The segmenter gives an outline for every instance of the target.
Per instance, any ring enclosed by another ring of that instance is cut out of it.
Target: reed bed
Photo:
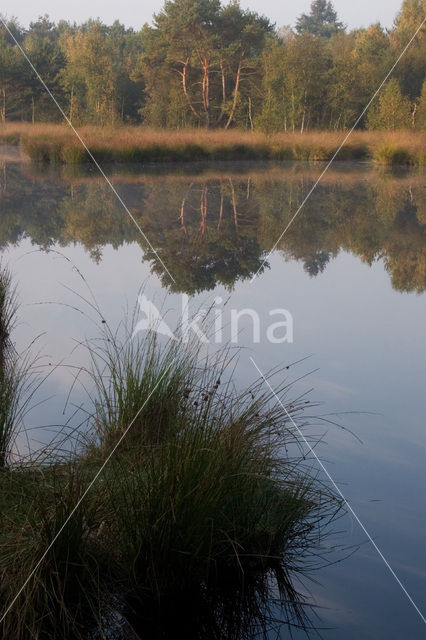
[[[274,595],[286,623],[303,628],[307,619],[305,601],[292,580],[314,566],[319,543],[342,506],[331,490],[320,482],[301,451],[301,444],[288,418],[259,380],[247,390],[237,391],[232,380],[233,359],[227,350],[208,358],[200,349],[177,340],[160,345],[151,331],[140,340],[132,340],[130,332],[114,333],[105,325],[102,338],[90,344],[93,411],[87,416],[88,430],[77,438],[71,454],[70,447],[58,446],[55,453],[8,465],[0,475],[0,556],[2,637],[19,640],[26,638],[172,637],[178,626],[192,638],[250,638],[266,625]],[[291,384],[284,382],[276,390],[300,425],[306,423],[307,400],[288,400]],[[84,498],[76,511],[72,511],[80,498]]]
[[[315,131],[301,133],[279,133],[268,135],[261,132],[188,130],[154,130],[142,126],[136,127],[124,126],[114,128],[106,127],[81,127],[79,132],[93,155],[100,162],[141,163],[158,162],[177,162],[207,160],[213,161],[240,160],[285,160],[326,161],[331,159],[347,132]],[[79,165],[91,162],[91,158],[68,126],[51,124],[34,125],[23,123],[8,123],[0,127],[0,142],[20,145],[32,161],[55,164]],[[425,132],[401,131],[354,131],[335,159],[342,160],[372,160],[379,164],[425,166]]]

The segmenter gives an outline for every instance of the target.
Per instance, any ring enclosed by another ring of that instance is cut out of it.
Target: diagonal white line
[[[426,21],[426,17],[415,32],[388,72],[362,112],[357,119],[352,127],[343,140],[306,196],[301,204],[292,217],[267,255],[264,259],[256,272],[253,276],[250,282],[252,283],[258,275],[273,252],[304,206],[328,170],[342,148],[361,120],[396,67],[414,40]]]
[[[26,53],[9,28],[4,19],[0,13],[0,21],[3,25],[12,39],[46,91],[57,107],[61,114],[76,136],[82,145],[100,173],[120,203],[135,225],[145,241],[156,256],[167,273],[174,283],[175,280],[167,268],[157,251],[152,245],[131,212],[98,162],[95,158],[83,139],[72,123],[43,79],[29,58]]]
[[[39,560],[34,567],[21,587],[0,618],[0,626],[16,601],[43,561],[59,537],[82,502],[93,486],[104,469],[125,437],[139,415],[171,367],[173,363],[172,361],[165,370],[134,417],[121,436],[81,496],[54,537]]]
[[[327,469],[319,458],[314,450],[307,440],[298,426],[295,422],[283,403],[272,387],[269,382],[252,357],[250,356],[251,361],[265,383],[281,407],[285,412],[287,416],[308,448],[310,453],[313,455],[323,471],[336,490],[355,519],[392,575],[422,620],[426,625],[426,618],[418,607],[377,545],[356,513],[344,495],[331,476]]]

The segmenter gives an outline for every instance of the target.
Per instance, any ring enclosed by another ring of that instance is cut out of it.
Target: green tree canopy
[[[123,119],[125,98],[127,98],[127,106],[136,110],[130,104],[132,100],[137,102],[136,91],[141,91],[141,83],[136,83],[130,78],[138,53],[135,49],[135,38],[132,30],[126,30],[117,20],[110,28],[98,20],[91,20],[77,29],[67,28],[60,37],[60,43],[66,62],[62,72],[62,83],[69,97],[69,116],[72,121],[100,124],[114,124],[119,118]]]
[[[378,102],[371,109],[367,120],[367,124],[370,129],[382,129],[393,130],[411,127],[411,104],[407,97],[403,96],[401,92],[398,80],[394,78],[387,82],[380,94]]]
[[[343,24],[337,20],[337,14],[331,2],[326,0],[314,0],[311,4],[311,9],[309,14],[302,14],[298,19],[296,25],[296,31],[300,34],[306,32],[310,33],[316,36],[324,37],[328,38],[339,31],[345,28]]]
[[[16,119],[24,115],[26,101],[30,93],[30,75],[28,67],[24,61],[14,40],[21,44],[24,36],[24,31],[20,26],[16,19],[6,20],[7,29],[0,23],[0,122],[5,122],[10,119]]]
[[[302,132],[310,126],[321,126],[323,122],[323,109],[326,104],[326,87],[330,61],[327,49],[323,41],[308,33],[304,33],[298,37],[290,36],[281,43],[277,43],[265,54],[264,89],[266,96],[262,113],[258,121],[264,128],[271,130],[289,130]]]
[[[65,58],[59,44],[59,34],[56,26],[46,14],[30,24],[30,28],[26,34],[22,44],[26,53],[44,81],[60,103],[64,101],[62,86],[60,82],[61,71],[65,63]],[[60,118],[58,110],[36,76],[32,73],[30,83],[29,81],[31,117],[32,121],[54,121]]]
[[[218,0],[168,0],[159,14],[155,16],[154,27],[144,27],[145,52],[143,62],[144,76],[148,91],[148,104],[145,112],[152,120],[152,114],[164,108],[169,90],[174,95],[180,95],[179,108],[184,104],[193,122],[208,127],[223,125],[227,129],[233,121],[243,85],[247,77],[255,71],[255,65],[265,44],[267,36],[274,31],[268,20],[252,12],[242,10],[236,1],[223,8]],[[167,115],[163,117],[167,124]]]
[[[422,88],[422,84],[426,76],[426,27],[424,24],[417,36],[408,49],[402,58],[396,70],[402,91],[413,100],[419,96]],[[398,56],[411,39],[426,16],[426,0],[404,0],[401,9],[397,15],[394,24],[394,28],[391,33],[391,42],[394,59]]]
[[[424,19],[426,0],[403,0],[392,29],[384,29],[380,23],[348,32],[339,20],[332,3],[327,0],[313,0],[310,11],[299,16],[295,30],[288,26],[276,30],[267,18],[242,8],[237,0],[165,0],[164,6],[154,18],[151,26],[146,25],[138,32],[128,29],[117,20],[110,26],[94,19],[81,24],[60,21],[56,24],[45,15],[40,17],[25,30],[15,19],[6,20],[7,25],[67,114],[75,124],[115,125],[120,122],[181,129],[187,127],[264,129],[270,131],[303,131],[315,129],[345,129],[352,126]],[[5,27],[0,26],[0,122],[15,120],[39,122],[59,121],[62,117]],[[371,111],[368,126],[403,126],[407,126],[408,101],[411,109],[411,126],[424,129],[424,83],[426,76],[426,29],[424,25],[392,73],[399,84],[389,96],[399,115],[395,118],[377,103]],[[363,118],[358,127],[367,127],[367,118]]]

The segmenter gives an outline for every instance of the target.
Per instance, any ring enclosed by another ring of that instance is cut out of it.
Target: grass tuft
[[[13,446],[24,416],[32,397],[32,391],[37,381],[32,372],[34,362],[29,352],[19,354],[16,350],[11,338],[12,333],[15,327],[18,307],[16,290],[13,286],[11,273],[7,268],[0,265],[0,471],[7,467],[11,459]]]
[[[160,345],[155,333],[147,332],[141,340],[132,339],[130,331],[112,333],[107,324],[102,338],[88,345],[92,360],[93,410],[88,420],[90,428],[74,453],[47,456],[14,466],[0,476],[1,529],[0,548],[1,609],[7,612],[1,629],[3,637],[19,640],[29,637],[52,638],[85,638],[111,634],[111,624],[130,625],[145,635],[152,624],[157,628],[173,601],[199,603],[195,618],[189,607],[184,616],[199,628],[196,637],[222,638],[241,624],[240,637],[253,637],[253,630],[267,610],[274,593],[278,594],[287,622],[303,626],[307,620],[303,597],[294,585],[293,575],[304,571],[304,565],[342,505],[332,492],[313,475],[288,418],[260,381],[239,393],[232,381],[233,359],[227,351],[209,357],[198,347],[175,340]],[[301,422],[307,401],[286,402],[290,413]],[[285,398],[291,386],[284,383],[276,391]],[[79,499],[85,495],[82,505],[72,512]],[[158,629],[148,637],[163,637]]]
[[[406,149],[395,147],[391,145],[384,145],[377,149],[374,155],[374,161],[378,164],[389,166],[406,165],[415,165],[415,160],[411,154]]]

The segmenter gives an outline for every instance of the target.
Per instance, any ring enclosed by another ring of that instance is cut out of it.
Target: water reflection
[[[0,246],[12,245],[27,235],[36,244],[46,249],[55,242],[63,246],[80,242],[97,262],[102,259],[102,246],[109,244],[116,248],[129,242],[139,242],[144,250],[144,260],[152,260],[152,268],[170,291],[194,293],[212,289],[219,283],[231,290],[237,281],[252,277],[311,187],[318,174],[318,169],[303,167],[272,168],[251,166],[250,173],[228,168],[226,172],[208,171],[204,174],[191,173],[193,166],[186,167],[187,175],[113,174],[114,185],[174,278],[173,282],[154,253],[146,246],[137,229],[105,182],[95,174],[71,176],[65,173],[39,172],[31,166],[2,162],[0,196]],[[423,175],[411,173],[396,175],[351,165],[350,170],[330,171],[303,208],[303,212],[282,239],[277,247],[284,260],[298,260],[309,275],[318,276],[341,250],[349,251],[369,265],[382,258],[395,290],[422,292],[426,286],[426,196]]]
[[[391,279],[394,289],[422,292],[425,287],[425,204],[424,177],[415,173],[390,174],[360,166],[333,168],[271,259],[271,270],[252,284],[236,282],[252,275],[322,168],[316,167],[267,168],[247,164],[245,169],[232,166],[221,172],[181,166],[180,172],[165,176],[157,167],[141,176],[135,170],[113,175],[113,182],[162,256],[178,283],[173,286],[155,260],[152,265],[169,289],[192,291],[211,288],[221,275],[228,289],[234,287],[233,302],[238,309],[256,305],[260,310],[281,304],[291,310],[297,322],[296,343],[279,352],[266,343],[261,345],[258,356],[265,368],[284,359],[297,359],[313,352],[322,372],[311,382],[331,410],[370,410],[384,416],[363,415],[354,425],[365,444],[358,449],[333,432],[327,437],[325,455],[333,461],[332,475],[345,483],[345,493],[417,601],[421,602],[425,588],[418,567],[424,547],[420,533],[424,527],[424,497],[416,490],[424,483],[425,369],[424,330],[425,296],[400,296],[387,285]],[[84,273],[109,315],[118,322],[122,315],[121,296],[126,295],[133,301],[148,272],[149,262],[139,266],[138,232],[97,175],[44,172],[9,161],[0,166],[0,242],[5,247],[25,237],[47,249],[56,241],[64,245],[79,244],[66,252]],[[372,550],[364,549],[341,565],[328,566],[317,578],[324,587],[312,587],[328,639],[421,637],[420,624]],[[39,252],[16,263],[27,299],[63,299],[64,291],[51,285],[48,295],[40,292],[40,282],[64,281],[78,291],[78,277],[72,280],[60,261]],[[51,308],[29,307],[27,317],[56,340],[61,357],[65,335],[84,336],[85,324],[69,314],[52,316]],[[217,259],[219,249],[213,241],[214,234],[236,254],[236,242],[252,240],[254,261],[238,274],[238,259],[228,268]],[[356,527],[345,539],[348,545],[361,542]],[[9,253],[15,257],[29,250],[28,240]],[[51,393],[68,393],[69,377]],[[165,611],[182,610],[180,603],[164,603]],[[205,273],[197,274],[191,260],[204,264]],[[240,371],[244,383],[250,372]],[[107,244],[122,248],[114,253]],[[39,424],[46,422],[45,408]],[[64,405],[59,399],[58,415]],[[188,618],[187,627],[196,623]]]

